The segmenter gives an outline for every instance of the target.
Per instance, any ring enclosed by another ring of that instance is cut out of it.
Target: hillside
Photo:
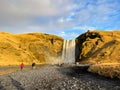
[[[0,32],[0,65],[16,65],[21,64],[19,63],[23,61],[26,64],[30,64],[34,61],[37,63],[57,63],[60,57],[58,56],[61,56],[63,43],[63,38],[53,35],[46,34],[40,33],[36,33],[18,34],[13,34],[4,32]],[[94,30],[96,31],[89,31],[87,32],[82,34],[76,38],[76,49],[75,53],[76,61],[82,63],[120,63],[120,31],[100,31]]]
[[[6,65],[18,65],[22,62],[24,62],[26,64],[30,64],[34,61],[39,64],[44,63],[48,63],[53,62],[51,63],[59,62],[54,58],[56,57],[58,58],[61,53],[62,50],[63,40],[62,38],[54,35],[45,34],[41,33],[36,33],[20,34],[13,34],[4,32],[0,32],[0,64],[1,66]]]
[[[78,37],[76,39],[76,61],[82,63],[120,63],[120,31],[99,31],[95,30],[93,31],[88,31],[85,33],[84,33]]]

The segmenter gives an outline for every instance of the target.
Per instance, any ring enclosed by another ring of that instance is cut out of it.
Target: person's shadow
[[[10,76],[8,76],[11,80],[13,85],[19,90],[24,90],[24,89],[21,85],[21,83],[17,81]]]

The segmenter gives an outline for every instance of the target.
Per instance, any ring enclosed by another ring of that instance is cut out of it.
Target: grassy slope
[[[98,73],[100,75],[112,78],[115,78],[116,77],[120,79],[120,63],[105,63],[103,64],[95,64],[91,66],[88,70],[89,71],[94,73]]]
[[[77,44],[79,47],[79,55],[77,59],[77,61],[81,62],[82,63],[120,63],[120,31],[91,31],[87,32],[83,34],[76,39],[77,43]]]
[[[80,49],[79,53],[78,58],[77,58],[80,63],[90,63],[94,64],[87,70],[94,73],[99,73],[97,74],[102,75],[108,77],[114,78],[115,77],[120,78],[120,31],[90,31],[88,32],[87,32],[83,34],[76,39],[77,43],[78,47],[79,45],[79,51]]]
[[[61,52],[63,43],[63,39],[60,37],[53,35],[38,33],[19,34],[13,34],[2,32],[0,32],[0,65],[16,65],[21,64],[19,63],[23,61],[26,64],[31,64],[34,60],[37,63],[46,63],[50,61],[48,60],[53,60],[50,58],[57,57],[62,53]]]

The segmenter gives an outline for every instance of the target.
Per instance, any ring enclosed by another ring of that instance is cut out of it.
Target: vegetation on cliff
[[[89,31],[85,33],[76,38],[76,61],[82,63],[92,63],[92,66],[87,70],[94,73],[99,73],[97,74],[102,75],[104,76],[113,78],[115,77],[120,78],[120,31]]]
[[[53,35],[46,34],[40,33],[36,33],[20,34],[13,34],[2,32],[0,32],[0,65],[17,65],[21,63],[19,62],[24,62],[26,64],[31,64],[34,60],[37,63],[46,63],[53,62],[52,60],[53,60],[52,58],[58,57],[61,53],[63,44],[63,39],[60,37]],[[55,62],[57,61],[53,61]]]
[[[118,63],[103,63],[101,64],[95,64],[91,66],[91,67],[87,70],[93,73],[98,73],[98,74],[103,76],[112,78],[116,78],[116,77],[120,79],[120,64]]]
[[[78,62],[85,63],[109,63],[107,62],[112,63],[120,63],[120,31],[89,31],[85,33],[76,38],[76,59]]]

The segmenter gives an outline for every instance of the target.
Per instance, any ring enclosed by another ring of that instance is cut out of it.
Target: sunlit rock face
[[[54,63],[52,62],[56,63],[58,62],[55,58],[59,57],[60,56],[61,56],[63,44],[63,38],[53,35],[46,34],[40,33],[35,33],[19,34],[12,34],[4,32],[0,32],[0,65],[18,65],[22,62],[24,62],[26,64],[31,64],[34,60],[37,63],[42,63],[40,64],[49,63]]]
[[[95,62],[100,63],[120,63],[120,58],[119,60],[120,56],[120,31],[100,31],[94,30],[96,31],[87,31],[87,32],[82,34],[78,37],[76,39],[76,45],[75,54],[76,60],[77,62],[86,63],[97,63]]]
[[[84,33],[79,36],[74,40],[64,40],[63,38],[53,35],[45,34],[41,33],[37,33],[17,34],[13,34],[4,32],[0,32],[0,65],[18,65],[22,62],[24,62],[26,64],[30,64],[34,61],[37,63],[41,64],[45,64],[47,63],[51,64],[66,63],[73,63],[77,62],[86,63],[93,63],[100,62],[100,63],[104,62],[105,63],[112,62],[120,63],[120,31],[89,31],[85,33]]]

